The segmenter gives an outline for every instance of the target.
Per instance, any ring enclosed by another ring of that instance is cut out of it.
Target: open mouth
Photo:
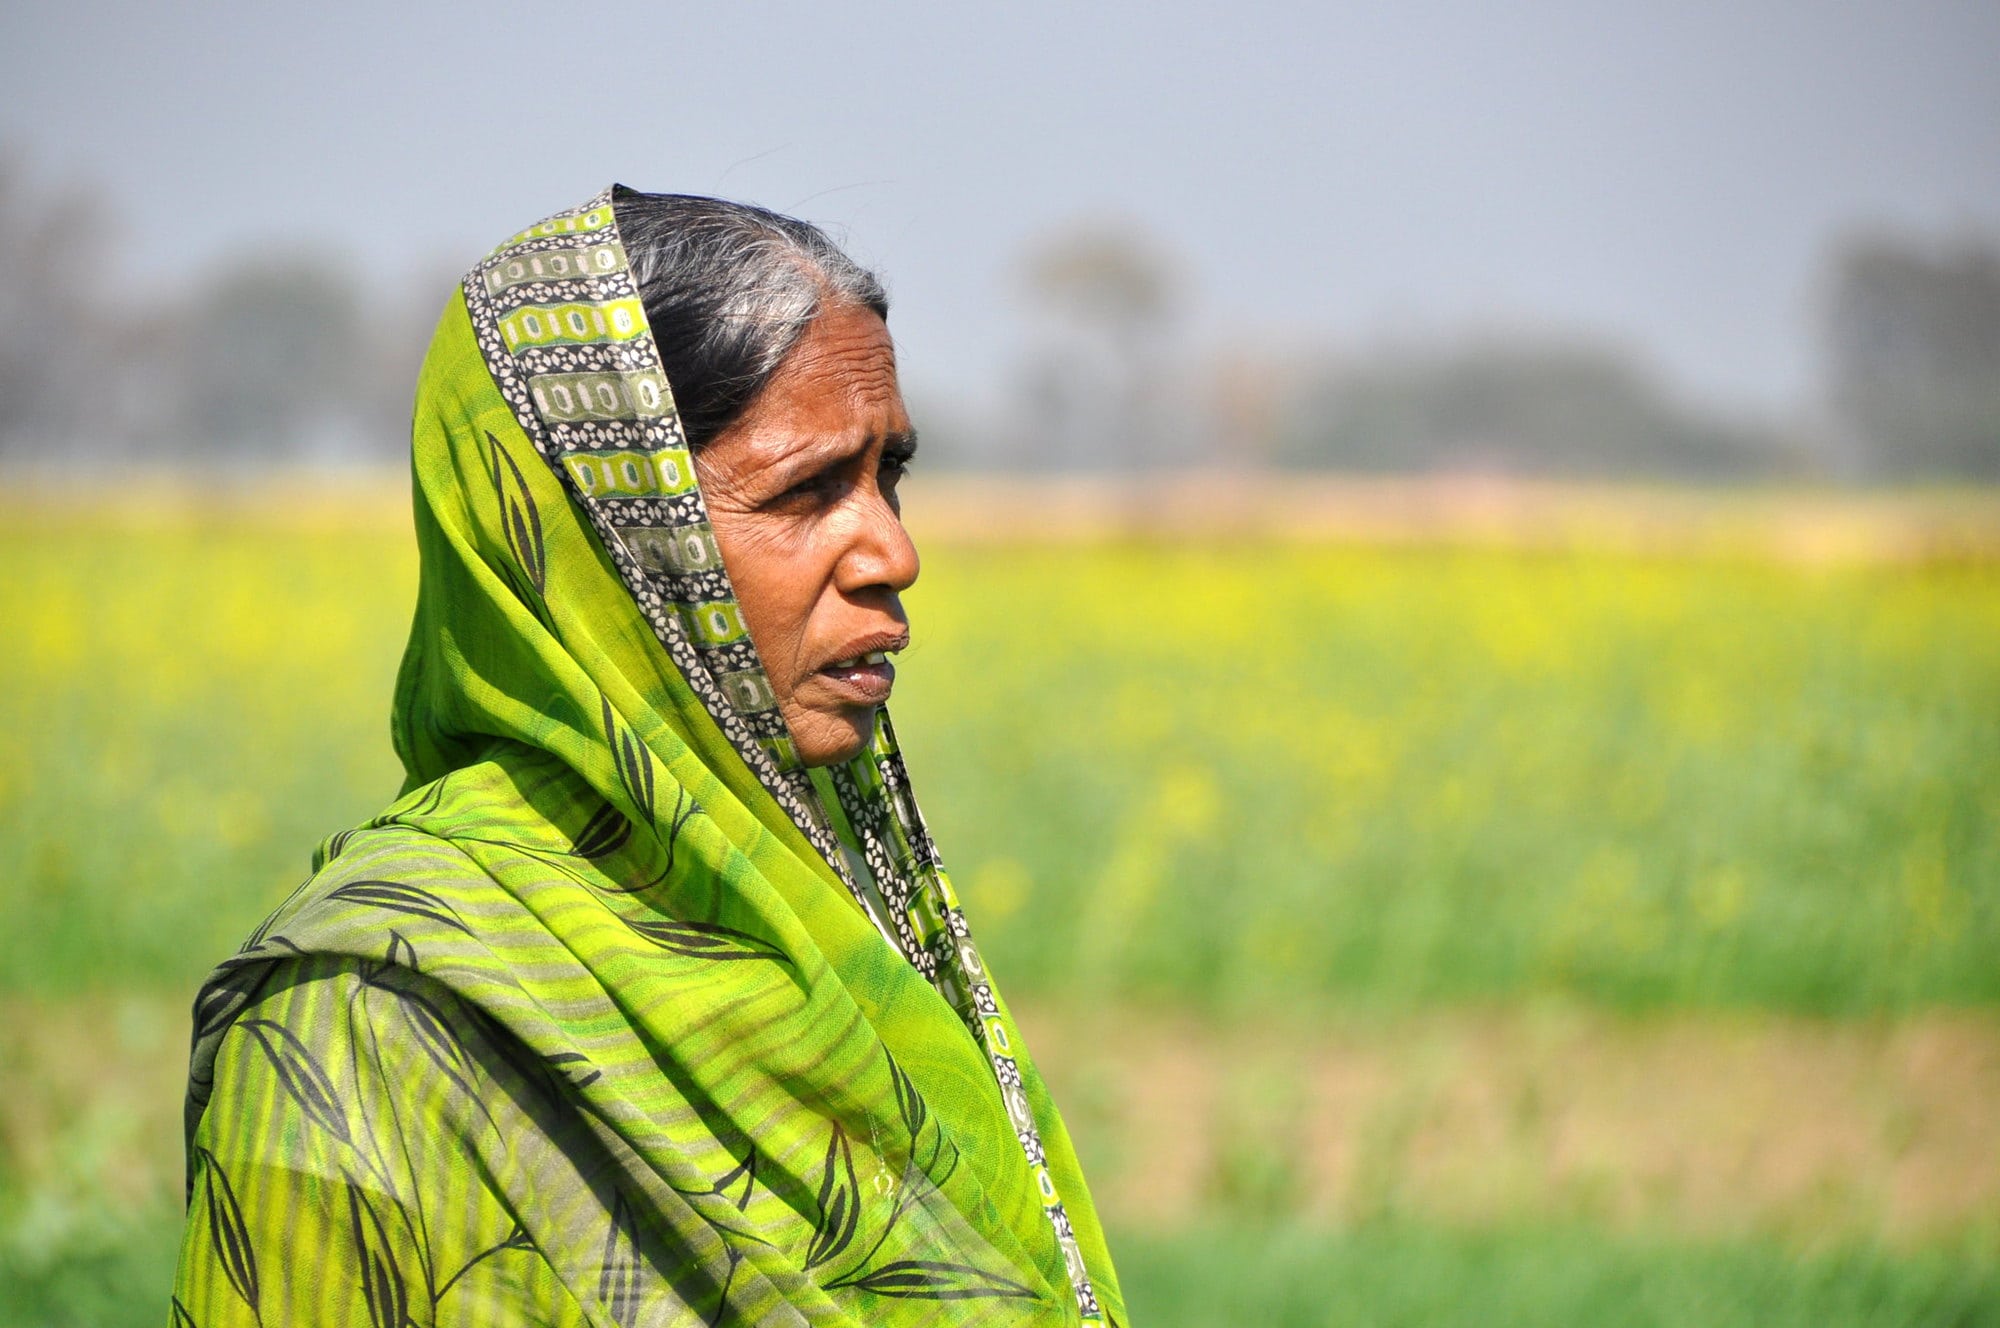
[[[841,704],[878,705],[887,700],[893,687],[896,672],[885,649],[865,652],[827,664],[816,671],[815,677],[825,682]]]

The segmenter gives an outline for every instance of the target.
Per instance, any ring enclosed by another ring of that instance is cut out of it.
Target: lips
[[[837,703],[856,705],[879,705],[887,700],[893,687],[895,670],[882,653],[874,652],[857,661],[843,661],[826,666],[816,672],[814,677],[833,693]]]
[[[895,672],[888,655],[907,646],[907,634],[877,636],[850,643],[842,657],[819,668],[813,676],[831,695],[836,704],[868,706],[880,705],[887,700],[893,687]]]

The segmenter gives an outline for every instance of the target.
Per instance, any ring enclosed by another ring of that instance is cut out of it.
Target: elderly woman
[[[442,317],[422,374],[412,444],[422,585],[391,721],[407,791],[381,815],[322,844],[312,877],[213,974],[198,997],[187,1114],[189,1210],[172,1320],[197,1325],[825,1323],[1122,1323],[1116,1279],[1068,1137],[981,959],[918,810],[884,705],[909,630],[898,597],[919,572],[895,492],[913,451],[879,284],[810,225],[742,205],[616,189],[511,238],[472,271]]]

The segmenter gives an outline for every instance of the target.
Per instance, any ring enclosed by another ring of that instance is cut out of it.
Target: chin
[[[874,712],[872,708],[862,720],[854,721],[826,716],[816,716],[808,732],[801,732],[802,725],[794,725],[794,744],[803,765],[810,767],[822,767],[842,764],[861,754],[870,744],[874,726]]]

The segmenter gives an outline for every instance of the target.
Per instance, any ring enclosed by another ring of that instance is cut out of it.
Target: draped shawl
[[[413,430],[414,502],[422,583],[391,722],[408,781],[393,806],[320,846],[311,876],[209,978],[197,998],[187,1106],[188,1218],[172,1313],[175,1324],[259,1324],[1122,1323],[1116,1279],[1068,1135],[985,968],[918,808],[885,710],[869,750],[815,782],[799,763],[735,601],[619,235],[616,188],[508,239],[467,276],[443,314],[423,368]]]

